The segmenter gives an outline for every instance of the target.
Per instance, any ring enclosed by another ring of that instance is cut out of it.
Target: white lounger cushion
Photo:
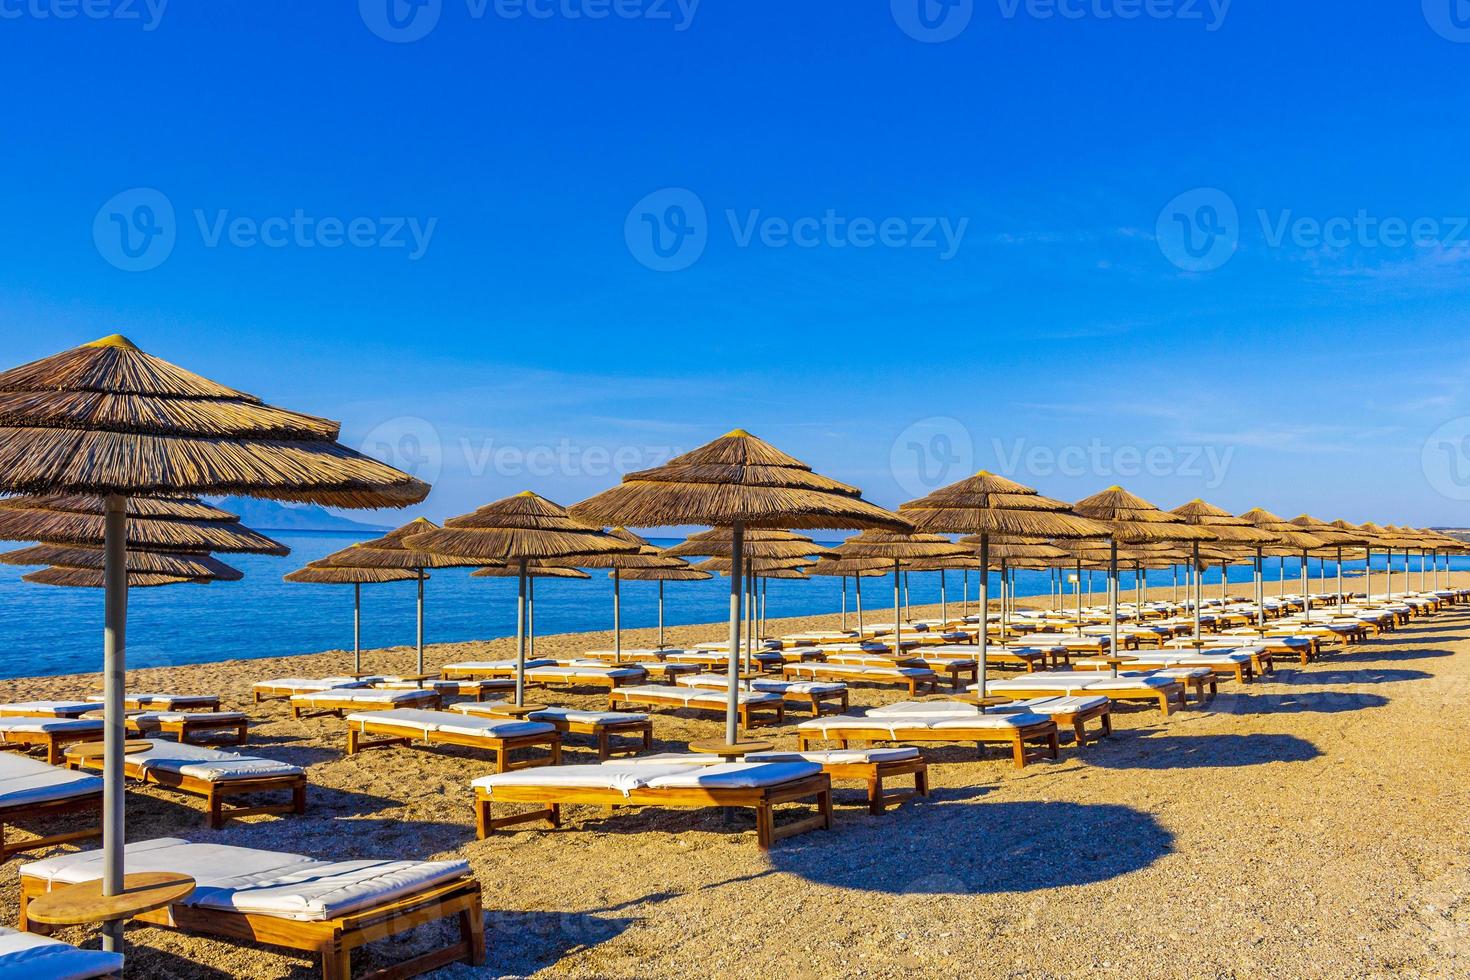
[[[101,702],[69,701],[58,701],[38,700],[0,705],[0,709],[6,712],[21,713],[41,717],[64,717],[82,714],[91,710],[101,710],[105,705]]]
[[[98,777],[77,772],[14,753],[2,753],[0,757],[0,807],[25,806],[74,798],[102,790],[102,780]]]
[[[8,732],[42,734],[80,733],[101,731],[105,723],[99,719],[68,719],[45,717],[0,717],[0,737]]]
[[[871,708],[864,712],[865,717],[886,717],[890,716],[936,718],[945,717],[968,717],[978,715],[980,710],[977,705],[951,701],[929,701],[925,702],[909,701]]]
[[[435,696],[435,691],[424,689],[399,690],[350,689],[335,689],[313,693],[294,694],[291,699],[293,703],[309,705],[321,704],[328,705],[342,702],[368,704],[409,704],[418,703]]]
[[[122,972],[123,955],[96,950],[83,950],[51,938],[0,927],[0,980],[85,980]]]
[[[510,786],[525,786],[559,788],[587,788],[617,791],[628,797],[632,791],[646,787],[651,779],[661,776],[672,775],[699,768],[682,762],[670,762],[660,765],[616,763],[611,764],[554,766],[483,776],[471,782],[472,788],[485,790],[493,797],[495,787]]]
[[[649,780],[647,786],[649,790],[670,789],[746,789],[768,787],[815,775],[822,771],[819,765],[803,762],[780,762],[776,763],[728,763],[687,769],[686,771],[658,776]]]
[[[911,760],[920,756],[920,750],[914,747],[901,747],[850,749],[798,752],[787,752],[777,751],[753,753],[743,757],[748,761],[782,762],[803,761],[819,765],[860,764],[871,764]]]
[[[700,689],[669,686],[650,685],[646,686],[625,687],[618,689],[616,693],[619,698],[629,695],[639,695],[688,704],[699,704],[703,705],[722,704],[727,703],[727,693],[723,691],[709,691]],[[741,691],[737,695],[739,704],[749,704],[772,703],[782,701],[779,695],[763,692]]]
[[[202,727],[208,724],[232,725],[244,721],[248,721],[248,716],[243,712],[234,711],[206,712],[156,711],[131,715],[129,720],[140,726],[155,725],[162,723],[193,722],[198,724]]]
[[[839,682],[796,682],[771,679],[755,679],[750,682],[751,689],[755,691],[782,694],[810,695],[840,693],[847,690],[846,684]]]
[[[409,893],[464,876],[469,870],[465,861],[428,862],[363,860],[335,862],[317,861],[300,855],[207,843],[189,843],[175,838],[129,844],[124,851],[126,872],[171,871],[193,875],[198,886],[182,905],[269,915],[292,920],[319,921],[334,918],[370,906],[381,905]],[[90,851],[51,858],[22,867],[21,874],[54,882],[77,883],[101,877],[101,851]]]
[[[472,661],[449,664],[445,665],[444,670],[514,670],[517,666],[517,660],[483,661]],[[556,662],[552,659],[542,658],[526,660],[525,664],[526,668],[546,666],[554,666]]]
[[[948,729],[973,729],[1000,730],[1020,728],[1047,722],[1049,718],[1043,715],[1018,712],[1010,714],[991,714],[956,717],[841,715],[807,720],[797,725],[800,730],[819,731],[826,737],[831,733],[853,732],[886,731],[892,737],[897,738],[900,731],[942,731]]]
[[[602,665],[582,664],[584,665],[559,665],[533,668],[526,671],[528,677],[542,676],[551,677],[569,677],[627,678],[643,676],[646,672],[642,667],[620,666],[614,667]]]
[[[127,702],[138,707],[156,710],[181,710],[192,706],[196,707],[218,703],[219,698],[205,695],[177,695],[161,693],[137,693],[127,692],[126,697]]]
[[[473,737],[504,738],[553,733],[555,729],[550,724],[506,718],[490,718],[473,716],[458,712],[436,711],[412,709],[396,709],[391,711],[358,713],[350,714],[346,720],[351,724],[378,724],[419,729],[426,735],[436,731]]]
[[[531,720],[545,722],[557,721],[569,723],[598,725],[648,721],[649,715],[645,713],[601,711],[585,711],[559,707],[549,707],[544,710],[533,712],[528,716]]]
[[[279,691],[290,690],[304,692],[337,689],[358,689],[367,687],[366,682],[350,678],[331,678],[323,679],[301,678],[278,678],[254,683],[253,688],[265,691]]]
[[[304,771],[299,767],[278,761],[217,750],[192,744],[149,739],[152,749],[144,752],[126,755],[127,764],[141,766],[144,772],[155,770],[173,772],[210,781],[296,775]]]

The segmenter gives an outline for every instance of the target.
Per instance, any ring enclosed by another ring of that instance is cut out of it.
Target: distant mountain
[[[268,500],[242,497],[228,497],[210,501],[216,505],[240,516],[243,524],[262,531],[347,531],[374,533],[391,530],[383,526],[364,523],[338,516],[317,505],[305,504],[291,504]]]

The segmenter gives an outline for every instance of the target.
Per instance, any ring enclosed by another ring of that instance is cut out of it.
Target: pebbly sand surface
[[[219,694],[259,718],[246,751],[308,766],[311,789],[306,817],[250,817],[212,833],[201,824],[201,800],[154,788],[130,789],[128,839],[179,836],[329,857],[466,858],[484,886],[489,952],[487,967],[450,966],[434,976],[694,977],[739,975],[793,977],[1465,977],[1470,966],[1470,607],[1453,607],[1388,635],[1244,687],[1224,682],[1215,701],[1162,719],[1156,711],[1118,706],[1110,741],[1017,771],[998,747],[977,762],[974,746],[926,747],[933,795],[878,817],[868,816],[857,784],[838,784],[835,830],[789,838],[764,856],[749,832],[730,831],[715,811],[618,812],[574,807],[563,830],[524,830],[475,841],[468,783],[491,768],[470,750],[387,749],[344,757],[345,725],[331,716],[292,721],[284,701],[249,707],[251,681],[278,676],[324,676],[352,669],[345,653],[133,671],[130,689]],[[304,978],[320,975],[303,956],[138,926],[131,931],[130,976],[157,978]],[[86,696],[98,678],[84,675],[0,682],[0,701]],[[657,752],[723,733],[719,717],[655,712]],[[432,646],[432,662],[512,656],[514,640]],[[538,637],[538,654],[555,655],[611,645],[610,633]],[[21,858],[0,868],[0,921],[14,921]],[[371,947],[356,969],[400,958],[424,943],[423,935]],[[408,672],[413,651],[402,648],[368,653],[366,669]],[[600,708],[603,695],[555,690],[537,700]],[[718,639],[721,625],[670,629],[671,644]],[[837,624],[828,616],[771,621],[774,634]],[[896,689],[855,688],[854,706],[901,700]],[[757,730],[784,748],[796,744],[790,725]],[[596,761],[587,741],[574,737],[566,761]],[[653,630],[632,630],[625,646],[653,645]],[[58,937],[95,946],[95,934],[69,928]]]

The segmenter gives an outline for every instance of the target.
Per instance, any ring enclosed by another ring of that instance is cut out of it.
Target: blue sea
[[[328,532],[267,532],[293,549],[290,557],[220,556],[246,574],[242,582],[135,589],[129,598],[127,666],[136,668],[303,654],[352,647],[352,587],[284,583],[282,575],[370,535]],[[27,569],[0,565],[0,678],[98,671],[101,664],[103,607],[100,590],[47,587],[20,581]],[[512,636],[515,630],[515,579],[470,579],[468,570],[435,571],[426,585],[426,642],[454,642]],[[606,571],[594,571],[590,580],[541,580],[536,587],[536,627],[541,634],[611,629],[611,584]],[[413,582],[363,586],[363,645],[365,649],[414,643],[415,588]],[[710,581],[666,584],[666,621],[669,626],[720,622],[728,617],[728,581],[721,576]],[[769,581],[768,613],[772,618],[836,612],[841,604],[841,580],[817,577],[807,581]],[[623,622],[626,628],[657,625],[657,583],[623,583]],[[864,610],[869,619],[891,619],[892,577],[864,579]],[[913,605],[939,602],[939,573],[912,573],[908,591]],[[1022,571],[1018,591],[1023,595],[1047,595],[1050,581],[1047,572]],[[950,602],[959,602],[962,575],[951,571],[946,582]],[[1171,573],[1166,570],[1150,572],[1149,585],[1170,585]],[[1230,582],[1250,582],[1248,565],[1230,569]],[[1267,559],[1268,591],[1273,591],[1279,564]],[[1286,560],[1289,591],[1299,565]],[[1095,573],[1094,586],[1100,602],[1104,575]],[[972,573],[969,593],[973,601],[978,582]],[[1123,589],[1132,587],[1131,574],[1123,573]],[[1456,569],[1470,567],[1470,561],[1456,560]],[[1343,564],[1350,570],[1361,570],[1360,562]],[[1375,569],[1383,569],[1383,557],[1375,556]],[[849,611],[853,608],[852,586],[849,580]],[[1218,583],[1218,569],[1205,578]]]

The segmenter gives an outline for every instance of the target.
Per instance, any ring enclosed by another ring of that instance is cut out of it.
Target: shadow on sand
[[[1173,836],[1151,815],[1124,805],[1057,802],[959,803],[935,806],[933,800],[907,809],[902,835],[889,839],[889,845],[846,849],[835,861],[831,844],[820,833],[782,842],[771,853],[772,867],[820,884],[895,895],[951,895],[1032,891],[1104,881],[1145,867],[1172,851]],[[933,860],[935,841],[945,841],[943,862]]]
[[[1095,753],[1087,760],[1093,765],[1104,768],[1161,770],[1165,769],[1232,768],[1275,762],[1303,762],[1319,757],[1321,753],[1312,743],[1293,735],[1269,734],[1188,736],[1158,733],[1116,742],[1116,751]]]
[[[1352,692],[1316,691],[1296,691],[1280,694],[1262,694],[1232,691],[1221,693],[1210,706],[1218,713],[1243,714],[1340,713],[1381,707],[1389,703],[1389,698],[1376,694]]]

